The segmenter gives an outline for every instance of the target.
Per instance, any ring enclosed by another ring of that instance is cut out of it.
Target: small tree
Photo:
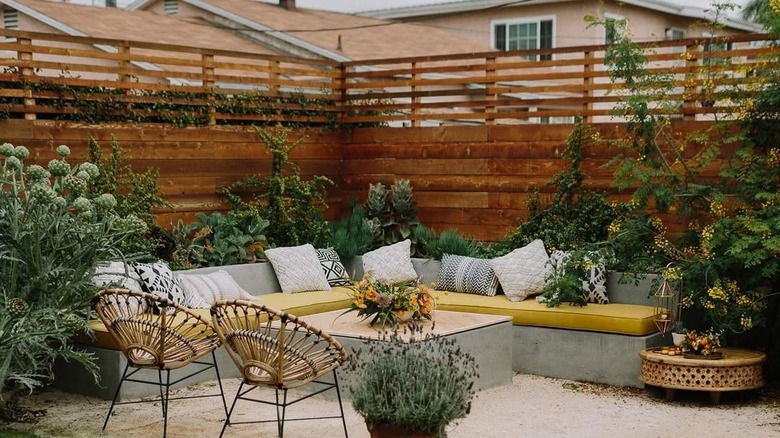
[[[326,187],[334,183],[326,176],[316,176],[309,180],[302,180],[298,168],[289,158],[290,154],[301,144],[304,137],[288,144],[290,129],[280,126],[267,129],[259,128],[255,131],[272,154],[271,174],[250,176],[219,191],[219,194],[226,196],[235,211],[237,217],[250,221],[254,218],[266,219],[269,224],[265,232],[268,243],[274,246],[289,246],[310,243],[316,246],[322,246],[329,241],[327,222],[323,219],[322,210],[327,209],[326,196]]]

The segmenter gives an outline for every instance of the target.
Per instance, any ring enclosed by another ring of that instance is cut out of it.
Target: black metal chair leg
[[[348,434],[346,422],[340,392],[339,384],[336,371],[334,368],[333,375],[338,402],[342,421],[345,434],[345,438],[348,438]]]
[[[164,418],[164,425],[163,438],[167,438],[167,420],[169,395],[170,385],[170,370],[166,370],[165,394],[165,396],[162,402],[163,406]]]
[[[230,418],[238,400],[245,382],[242,381],[239,387],[235,397],[231,406],[227,414],[226,420],[220,433],[220,438],[222,438],[227,427],[230,423]]]
[[[282,412],[279,433],[279,438],[283,438],[284,432],[284,424],[286,413],[287,401],[288,389],[284,388],[286,389],[283,389],[283,397]]]
[[[221,380],[217,363],[216,355],[214,351],[212,351],[212,358],[216,376],[217,380],[220,389],[220,393],[222,400],[224,410],[227,418],[228,415],[228,409],[225,398],[223,386]]]
[[[114,408],[121,389],[123,383],[127,375],[128,370],[130,365],[128,361],[124,370],[111,404],[110,408],[106,417],[103,425],[102,430],[105,431],[108,422],[110,418]]]

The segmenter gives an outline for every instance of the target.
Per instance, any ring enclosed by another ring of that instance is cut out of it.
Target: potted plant
[[[470,411],[471,401],[475,393],[473,385],[478,372],[474,357],[460,349],[454,340],[435,335],[423,336],[419,328],[412,328],[411,337],[404,336],[397,331],[383,337],[367,340],[365,347],[358,350],[347,367],[351,383],[346,387],[350,392],[354,409],[364,417],[372,438],[393,437],[446,437],[445,427],[453,421],[466,416]]]

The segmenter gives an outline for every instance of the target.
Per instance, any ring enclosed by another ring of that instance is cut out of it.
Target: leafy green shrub
[[[607,239],[609,224],[615,219],[615,212],[603,194],[581,189],[585,175],[579,167],[584,155],[584,149],[590,142],[594,136],[578,119],[574,129],[567,140],[567,146],[562,155],[571,162],[569,168],[558,173],[548,184],[557,188],[552,203],[544,208],[541,207],[537,193],[529,197],[529,219],[520,225],[517,230],[510,234],[507,239],[511,248],[523,247],[535,239],[542,239],[548,251],[555,249],[565,250],[579,248],[588,243],[602,242]]]
[[[0,153],[4,158],[0,177],[0,299],[0,390],[6,391],[1,400],[11,409],[22,391],[39,387],[50,380],[53,362],[59,358],[80,362],[88,371],[97,372],[91,355],[68,345],[76,330],[86,329],[87,316],[95,290],[91,278],[98,263],[122,255],[118,249],[125,241],[136,238],[147,230],[144,222],[132,215],[118,216],[115,212],[117,201],[112,195],[105,193],[90,197],[90,184],[99,174],[99,168],[91,162],[73,166],[65,160],[71,151],[64,144],[56,148],[61,159],[50,160],[46,169],[38,165],[24,166],[24,160],[30,154],[26,148],[6,143],[0,146]]]
[[[437,237],[424,241],[428,257],[441,261],[443,254],[452,254],[471,257],[476,257],[480,255],[479,245],[474,239],[465,237],[458,233],[458,231],[453,229],[448,229],[439,234]]]
[[[272,169],[268,176],[258,175],[250,176],[219,191],[219,194],[226,196],[236,214],[242,217],[255,217],[269,221],[265,233],[269,244],[273,246],[292,246],[310,243],[317,247],[325,246],[329,240],[329,229],[321,211],[327,208],[326,197],[326,187],[334,183],[328,178],[323,176],[316,176],[307,181],[300,178],[298,167],[289,160],[289,154],[303,141],[303,137],[288,146],[289,129],[281,126],[267,129],[257,129],[257,134],[272,154]]]
[[[363,207],[358,203],[353,204],[350,215],[337,221],[333,221],[329,223],[331,238],[331,242],[333,247],[339,255],[341,259],[345,261],[369,251],[372,247],[374,240],[374,226],[365,216]]]
[[[269,221],[255,217],[239,219],[233,212],[228,212],[225,216],[218,212],[213,212],[210,216],[200,212],[196,214],[198,221],[185,226],[181,221],[174,228],[173,233],[177,238],[177,243],[181,245],[177,250],[175,267],[188,267],[221,266],[254,262],[257,258],[262,256],[262,247],[266,240],[264,233]]]
[[[348,387],[354,409],[364,417],[369,428],[384,424],[396,425],[408,432],[423,432],[446,437],[445,428],[450,422],[467,416],[475,392],[473,386],[478,370],[473,356],[462,351],[453,340],[433,335],[407,342],[396,333],[381,339],[368,339],[364,347],[357,351],[346,367],[349,374]]]
[[[148,234],[125,240],[119,249],[126,254],[139,254],[150,261],[155,259],[154,255],[164,244],[164,238],[156,224],[154,210],[161,208],[170,208],[169,204],[163,199],[163,195],[158,186],[159,173],[157,169],[148,169],[142,173],[136,173],[127,165],[123,161],[123,153],[119,142],[114,138],[111,143],[111,152],[109,158],[104,158],[102,148],[94,138],[89,137],[89,161],[97,166],[100,173],[92,182],[90,188],[90,194],[111,193],[116,199],[117,203],[116,210],[123,214],[134,215],[145,222],[149,230]]]

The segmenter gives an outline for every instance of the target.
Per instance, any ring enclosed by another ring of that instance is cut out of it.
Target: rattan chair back
[[[286,389],[302,386],[335,369],[346,360],[346,352],[339,342],[326,333],[290,314],[248,301],[234,300],[230,301],[219,301],[212,306],[212,318],[214,327],[227,350],[246,382],[255,385],[261,384]]]
[[[170,370],[180,368],[213,351],[221,345],[220,339],[213,329],[210,321],[206,320],[185,307],[153,294],[119,289],[107,289],[99,292],[95,301],[95,309],[99,318],[113,337],[132,366],[165,369]]]

